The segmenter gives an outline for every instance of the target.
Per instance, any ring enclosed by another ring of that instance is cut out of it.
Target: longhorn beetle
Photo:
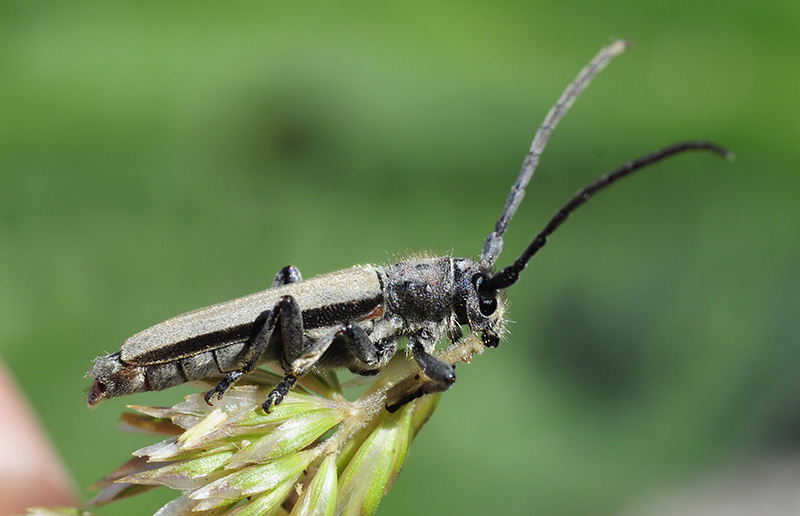
[[[506,305],[502,292],[516,282],[528,263],[569,215],[596,193],[629,174],[674,155],[691,150],[709,151],[730,158],[729,150],[708,141],[689,141],[673,145],[631,161],[581,190],[560,209],[513,263],[497,272],[492,269],[503,248],[503,236],[520,203],[551,132],[581,92],[602,68],[629,45],[620,39],[600,51],[567,88],[540,126],[494,230],[487,236],[479,260],[447,256],[413,258],[386,266],[363,265],[305,280],[294,266],[283,267],[268,290],[180,315],[145,330],[124,341],[120,351],[98,358],[88,375],[95,379],[86,400],[92,406],[104,399],[144,391],[159,390],[190,381],[223,376],[205,396],[207,402],[221,397],[235,382],[262,363],[278,363],[286,373],[262,405],[267,412],[279,404],[300,377],[313,369],[347,368],[358,374],[375,374],[395,355],[399,338],[407,337],[406,347],[424,373],[440,391],[447,389],[456,379],[454,366],[435,355],[435,343],[446,337],[454,343],[463,337],[462,326],[480,335],[484,346],[496,347],[506,327],[503,315]]]

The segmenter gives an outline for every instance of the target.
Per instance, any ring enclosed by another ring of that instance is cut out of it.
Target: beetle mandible
[[[560,209],[513,263],[495,273],[493,267],[503,249],[503,236],[520,203],[551,132],[581,92],[607,63],[626,48],[627,42],[619,40],[602,49],[567,88],[541,124],[494,230],[487,236],[479,260],[446,256],[413,258],[386,266],[359,266],[305,280],[294,266],[283,267],[268,290],[180,315],[133,335],[122,344],[120,351],[98,358],[88,375],[95,380],[88,394],[88,404],[93,406],[103,399],[146,391],[159,390],[190,381],[223,377],[206,395],[206,401],[221,397],[236,381],[263,363],[279,364],[286,374],[262,404],[266,412],[277,406],[301,376],[314,369],[347,368],[358,374],[375,374],[395,355],[399,338],[407,338],[406,348],[437,390],[448,389],[456,379],[454,366],[435,355],[436,343],[445,338],[455,342],[463,337],[463,327],[480,336],[485,346],[496,347],[505,330],[503,291],[516,282],[529,261],[567,217],[596,193],[621,178],[668,157],[690,150],[708,151],[730,158],[731,154],[721,146],[703,140],[678,143],[629,162],[582,189]]]

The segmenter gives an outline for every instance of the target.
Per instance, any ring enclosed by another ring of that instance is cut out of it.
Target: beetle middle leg
[[[369,368],[373,368],[378,365],[381,357],[375,344],[359,324],[353,322],[349,322],[337,326],[305,348],[298,348],[286,347],[285,352],[286,359],[291,370],[296,376],[303,375],[314,366],[328,349],[336,338],[341,336],[350,355]]]

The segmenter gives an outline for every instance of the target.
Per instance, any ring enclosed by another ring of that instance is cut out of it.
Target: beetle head
[[[455,312],[459,323],[469,325],[471,331],[481,333],[484,345],[491,347],[496,347],[504,330],[505,322],[503,315],[505,308],[505,299],[500,290],[494,290],[486,294],[481,288],[482,284],[492,276],[490,269],[474,261],[466,259],[456,259],[454,263],[455,275],[455,285],[454,300]]]

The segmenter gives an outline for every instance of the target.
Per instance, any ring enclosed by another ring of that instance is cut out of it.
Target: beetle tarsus
[[[224,394],[244,373],[240,371],[232,371],[222,378],[215,387],[207,392],[204,398],[207,404],[211,405],[212,398],[216,395],[218,400],[221,400]]]
[[[262,408],[266,413],[270,413],[273,407],[279,405],[297,381],[297,377],[291,374],[285,376],[281,382],[269,393],[267,400],[263,403]]]

